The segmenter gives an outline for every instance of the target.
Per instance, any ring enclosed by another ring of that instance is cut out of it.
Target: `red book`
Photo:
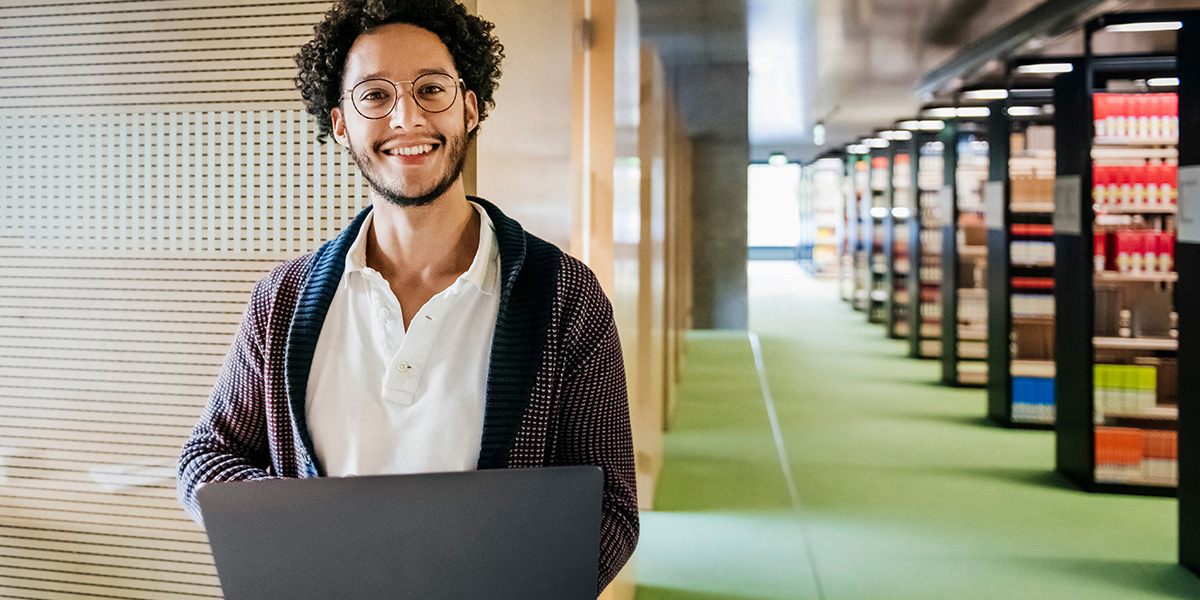
[[[1132,184],[1132,197],[1134,205],[1144,205],[1147,201],[1146,191],[1148,178],[1148,165],[1144,163],[1140,165],[1129,167],[1130,177]]]
[[[1153,111],[1152,102],[1152,96],[1145,94],[1137,94],[1131,98],[1133,111],[1131,111],[1134,118],[1130,125],[1134,127],[1134,133],[1136,137],[1143,138],[1149,137],[1149,114]]]
[[[1161,272],[1171,272],[1174,270],[1175,250],[1175,235],[1170,232],[1158,232],[1157,248],[1159,253],[1158,267]]]
[[[1173,205],[1177,203],[1177,183],[1178,167],[1175,165],[1169,165],[1165,167],[1163,180],[1160,184],[1160,193],[1162,193],[1164,200],[1164,204],[1169,204]]]
[[[1114,203],[1120,206],[1130,206],[1132,202],[1132,167],[1124,166],[1110,167],[1114,170],[1118,191],[1118,197]]]
[[[1115,232],[1116,252],[1116,261],[1117,271],[1124,273],[1129,272],[1132,267],[1132,260],[1130,244],[1130,232],[1122,230]]]
[[[1097,165],[1093,164],[1093,194],[1094,202],[1099,205],[1104,205],[1108,203],[1108,187],[1110,183],[1109,171],[1107,167]]]
[[[1094,265],[1095,272],[1103,272],[1107,266],[1107,260],[1106,245],[1107,235],[1102,232],[1098,233],[1094,233],[1094,245],[1093,249]]]
[[[1157,266],[1159,261],[1158,242],[1159,236],[1157,232],[1151,231],[1140,232],[1141,241],[1142,261],[1143,269],[1148,272],[1158,271]]]
[[[1131,114],[1129,96],[1124,94],[1113,94],[1110,98],[1110,110],[1114,117],[1115,127],[1111,133],[1117,137],[1129,137],[1132,133],[1129,125]]]
[[[1158,163],[1147,166],[1146,173],[1147,184],[1146,189],[1146,193],[1147,203],[1151,205],[1159,205],[1163,203],[1161,192],[1161,182],[1164,177],[1164,165]]]
[[[1096,137],[1104,137],[1112,134],[1106,129],[1111,116],[1110,108],[1109,95],[1102,93],[1098,93],[1093,95],[1093,105],[1095,132]]]

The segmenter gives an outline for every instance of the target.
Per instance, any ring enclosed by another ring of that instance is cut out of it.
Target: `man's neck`
[[[477,250],[479,241],[479,215],[467,199],[459,181],[444,194],[424,207],[400,207],[373,194],[373,224],[368,236],[366,263],[394,284],[402,282],[413,283],[419,282],[430,283],[460,275],[469,269]]]

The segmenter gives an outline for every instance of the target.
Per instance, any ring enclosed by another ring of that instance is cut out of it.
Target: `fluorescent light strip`
[[[986,107],[964,107],[954,111],[957,116],[964,116],[964,118],[974,118],[974,116],[987,116],[991,114],[991,110]]]
[[[1162,31],[1171,31],[1181,29],[1183,24],[1179,21],[1170,21],[1168,22],[1148,22],[1138,23],[1116,24],[1105,27],[1104,31],[1113,32],[1139,32]]]
[[[1035,106],[1012,106],[1007,109],[1007,113],[1011,116],[1037,116],[1043,113],[1040,108]]]
[[[870,149],[866,145],[860,144],[853,144],[848,146],[847,147],[847,152],[851,154],[865,154],[869,153]]]
[[[1039,64],[1022,65],[1016,68],[1016,72],[1023,74],[1054,74],[1071,72],[1073,69],[1073,65],[1069,63],[1043,63]]]
[[[1152,78],[1147,80],[1147,85],[1155,87],[1177,86],[1181,83],[1178,77],[1169,77],[1167,78]]]
[[[939,108],[934,108],[928,109],[922,112],[922,116],[925,116],[933,118],[951,118],[956,116],[956,110],[952,107],[941,107]]]
[[[879,133],[884,139],[896,141],[904,141],[912,139],[912,134],[910,131],[896,130],[890,130]]]
[[[865,145],[871,148],[885,148],[889,145],[888,141],[882,138],[869,138],[862,141]]]
[[[1009,94],[1007,90],[1001,89],[983,89],[979,90],[974,90],[963,92],[962,97],[969,100],[985,100],[1006,99]]]

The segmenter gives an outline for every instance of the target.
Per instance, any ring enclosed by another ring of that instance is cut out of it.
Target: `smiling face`
[[[428,73],[446,73],[457,81],[458,75],[448,50],[436,35],[420,27],[398,23],[380,26],[366,31],[355,40],[346,58],[342,87],[346,90],[367,79],[384,79],[398,83],[399,95],[394,111],[381,119],[366,119],[354,107],[349,93],[331,112],[334,139],[349,150],[375,195],[400,206],[422,206],[432,203],[458,182],[466,155],[468,134],[479,124],[475,93],[459,89],[451,108],[435,113],[427,112],[415,103],[408,82]]]

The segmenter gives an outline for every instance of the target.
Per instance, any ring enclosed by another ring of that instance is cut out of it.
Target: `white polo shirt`
[[[481,444],[489,353],[499,305],[499,254],[492,222],[481,206],[471,203],[481,216],[479,245],[471,267],[452,284],[421,307],[405,332],[400,305],[385,278],[365,264],[366,241],[375,213],[369,213],[347,255],[345,269],[326,316],[316,347],[306,393],[306,416],[317,456],[326,474],[332,476],[473,470],[477,465]]]

